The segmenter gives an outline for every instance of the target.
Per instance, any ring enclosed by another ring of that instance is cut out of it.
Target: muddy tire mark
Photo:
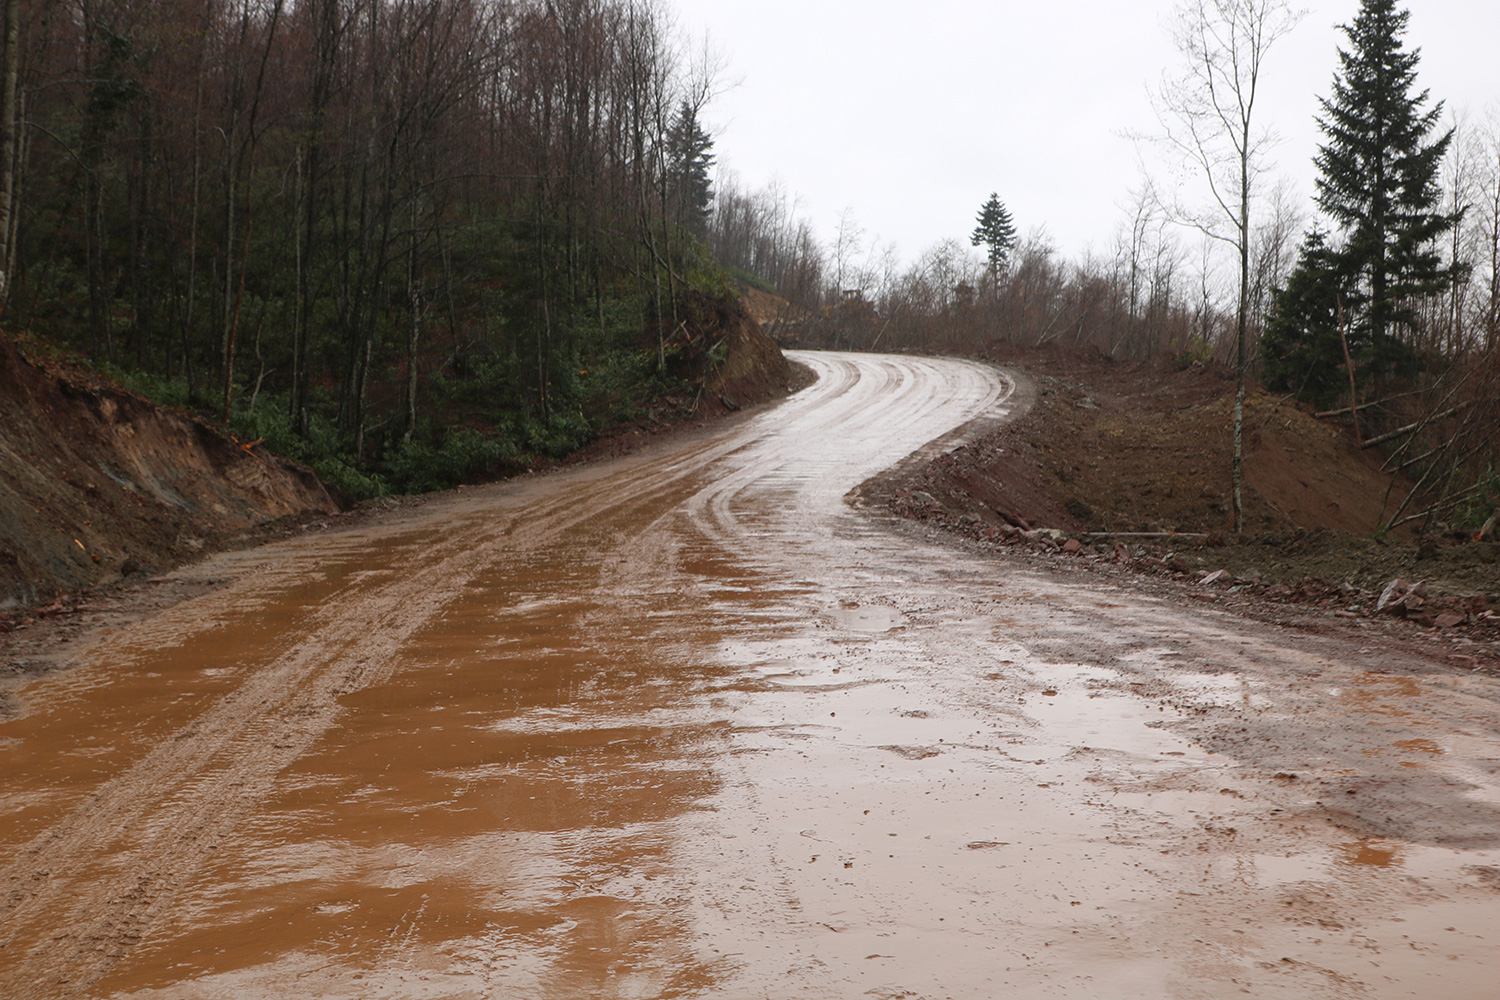
[[[663,502],[672,484],[695,476],[742,442],[713,440],[605,480],[584,472],[581,483],[522,511],[469,511],[392,573],[391,582],[347,584],[325,595],[296,626],[302,633],[293,649],[247,671],[243,682],[166,738],[144,758],[91,793],[75,810],[20,849],[0,875],[0,993],[21,1000],[78,996],[145,937],[182,887],[245,818],[276,789],[278,776],[338,721],[343,697],[383,681],[399,668],[400,647],[485,569],[554,543],[603,510]],[[119,637],[119,646],[141,650],[188,627],[212,627],[260,603],[252,584],[250,596],[237,589],[203,598],[141,627],[142,635]],[[298,560],[318,559],[316,547]],[[275,585],[270,572],[260,586]]]

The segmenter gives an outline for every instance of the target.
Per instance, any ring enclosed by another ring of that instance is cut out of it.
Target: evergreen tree
[[[992,194],[980,211],[977,220],[978,224],[971,237],[971,244],[976,247],[985,245],[988,249],[987,256],[992,277],[997,278],[1008,262],[1010,253],[1016,242],[1016,236],[1013,220],[996,193]]]
[[[1355,367],[1356,389],[1382,378],[1414,376],[1420,368],[1417,353],[1401,339],[1388,336],[1376,338],[1368,325],[1351,324],[1351,303],[1359,301],[1358,275],[1347,270],[1347,259],[1330,246],[1323,231],[1315,228],[1304,237],[1298,260],[1284,287],[1273,291],[1271,308],[1259,346],[1264,384],[1273,391],[1287,392],[1326,408],[1350,389],[1348,363]],[[1347,363],[1344,353],[1346,340],[1349,353]]]
[[[1297,263],[1283,288],[1273,291],[1271,308],[1259,346],[1264,384],[1273,391],[1290,393],[1325,407],[1348,388],[1341,333],[1341,299],[1347,303],[1351,284],[1319,228],[1305,235]],[[1357,341],[1351,345],[1351,355],[1362,345]]]
[[[1364,0],[1353,24],[1344,26],[1352,51],[1340,50],[1341,74],[1334,77],[1332,97],[1320,101],[1324,114],[1317,120],[1327,139],[1316,160],[1319,171],[1317,202],[1344,232],[1339,269],[1359,277],[1359,287],[1345,306],[1354,312],[1353,327],[1368,335],[1371,351],[1379,355],[1395,349],[1385,342],[1417,322],[1410,300],[1438,293],[1450,286],[1456,276],[1455,266],[1445,266],[1437,250],[1437,239],[1457,225],[1458,216],[1439,213],[1439,167],[1453,137],[1452,130],[1434,139],[1429,139],[1442,114],[1442,102],[1424,111],[1429,92],[1413,93],[1419,51],[1402,51],[1401,42],[1410,14],[1396,8],[1394,0]]]
[[[674,204],[674,219],[683,227],[700,238],[706,238],[712,200],[710,173],[715,158],[712,154],[712,139],[699,122],[696,108],[684,99],[673,121],[668,136],[668,154],[671,176],[670,189]]]

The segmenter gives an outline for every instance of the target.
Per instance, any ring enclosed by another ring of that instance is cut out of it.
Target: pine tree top
[[[1444,265],[1434,245],[1437,239],[1456,225],[1459,217],[1439,212],[1441,162],[1452,141],[1453,131],[1431,138],[1444,112],[1441,101],[1429,108],[1429,91],[1416,89],[1420,50],[1402,47],[1410,14],[1391,0],[1364,0],[1354,21],[1342,27],[1350,46],[1339,50],[1340,71],[1335,75],[1331,97],[1320,99],[1322,114],[1317,121],[1327,140],[1318,153],[1317,203],[1342,232],[1341,265],[1351,274],[1362,275],[1370,310],[1364,318],[1379,335],[1391,324],[1410,325],[1415,319],[1402,300],[1434,293],[1450,285],[1456,271]]]

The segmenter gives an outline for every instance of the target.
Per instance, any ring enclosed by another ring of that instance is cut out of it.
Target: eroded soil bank
[[[0,334],[0,612],[49,601],[90,586],[163,571],[209,551],[253,539],[255,530],[272,523],[333,514],[338,507],[311,470],[241,443],[194,418],[164,409],[76,369],[32,363]]]
[[[1035,406],[1019,421],[978,434],[961,448],[880,476],[860,489],[865,502],[985,544],[1025,549],[1080,567],[1191,587],[1196,598],[1279,620],[1338,616],[1361,619],[1368,630],[1402,630],[1442,645],[1461,663],[1495,665],[1500,637],[1500,544],[1450,535],[1377,534],[1376,529],[1410,485],[1391,481],[1373,452],[1358,450],[1346,430],[1265,393],[1251,393],[1246,416],[1245,509],[1249,529],[1241,539],[1229,531],[1232,373],[1200,364],[1178,371],[1157,363],[1117,362],[1091,351],[1025,348],[997,342],[985,354],[1019,371],[1034,386]],[[1381,595],[1398,578],[1423,592],[1406,604],[1378,610]],[[1222,570],[1205,588],[1199,581]]]

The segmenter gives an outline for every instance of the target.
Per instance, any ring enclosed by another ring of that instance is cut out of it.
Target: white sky
[[[1141,156],[1158,157],[1121,134],[1158,130],[1147,91],[1180,62],[1166,31],[1172,0],[925,0],[921,2],[806,0],[667,0],[676,8],[680,31],[717,49],[727,62],[721,79],[729,86],[705,114],[722,168],[732,169],[747,190],[777,180],[798,197],[800,210],[827,242],[847,207],[872,241],[896,244],[907,261],[944,237],[967,240],[979,208],[992,190],[998,192],[1023,233],[1042,225],[1065,255],[1108,251],[1132,189],[1139,184]],[[1336,26],[1354,19],[1359,0],[1312,0],[1298,29],[1271,50],[1258,121],[1275,127],[1283,139],[1271,154],[1274,170],[1310,201],[1313,191],[1317,98],[1329,94],[1343,35]],[[1422,49],[1417,81],[1451,112],[1500,110],[1500,3],[1495,0],[1412,0],[1406,46]]]

